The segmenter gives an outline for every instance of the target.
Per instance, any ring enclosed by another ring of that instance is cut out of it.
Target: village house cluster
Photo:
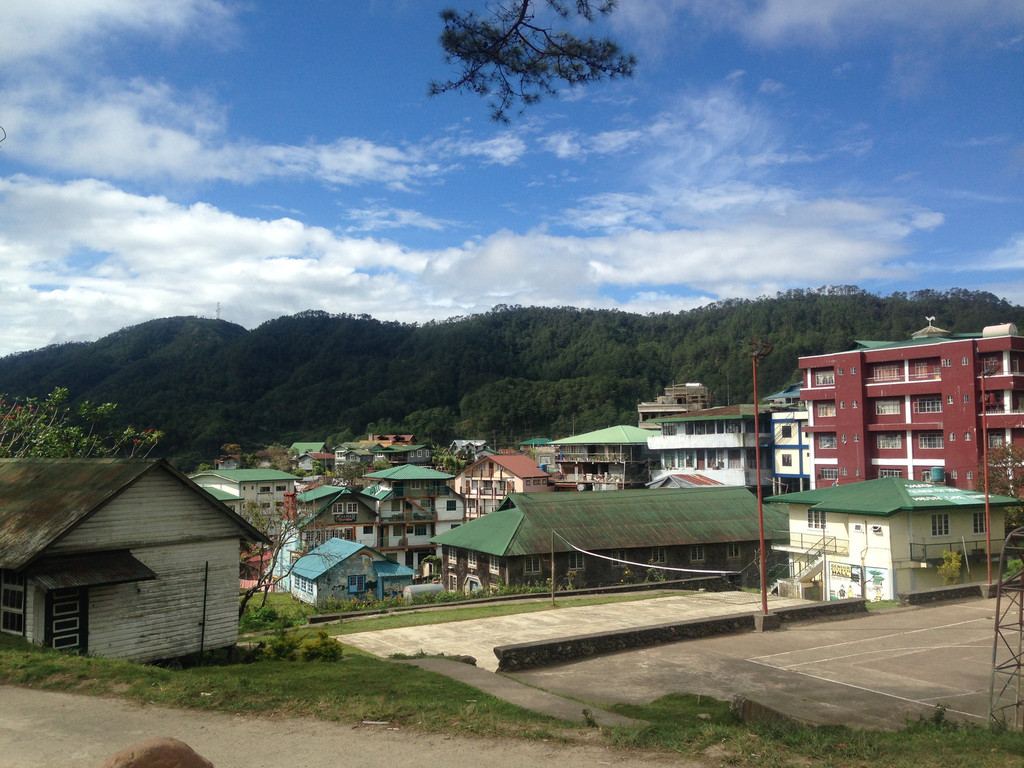
[[[899,592],[938,586],[945,552],[961,553],[964,581],[981,581],[1004,534],[1004,511],[1020,500],[986,493],[981,469],[989,448],[1024,443],[1024,339],[1011,324],[954,335],[930,324],[903,341],[861,341],[854,350],[800,358],[801,380],[757,403],[713,405],[707,387],[695,382],[673,385],[651,402],[639,403],[637,423],[552,439],[538,437],[501,450],[478,439],[456,440],[445,453],[463,457],[463,469],[444,472],[429,446],[410,435],[376,435],[334,447],[315,441],[291,445],[292,470],[238,467],[238,457],[222,456],[215,467],[184,477],[164,462],[80,462],[73,475],[45,461],[0,461],[5,500],[0,513],[1,630],[48,644],[136,658],[154,658],[234,643],[239,538],[248,546],[241,587],[273,585],[308,603],[386,598],[431,581],[441,589],[470,592],[500,585],[543,584],[568,588],[698,577],[724,578],[739,586],[758,585],[761,520],[773,584],[782,593],[814,599],[891,599]],[[126,610],[144,623],[151,598],[176,607],[160,644],[129,621],[114,627],[109,616]],[[334,471],[359,463],[359,478],[341,481]],[[45,489],[49,516],[34,515]]]

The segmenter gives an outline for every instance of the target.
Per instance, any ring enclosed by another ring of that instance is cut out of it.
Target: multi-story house
[[[233,470],[207,470],[192,475],[191,479],[197,484],[213,492],[221,499],[238,499],[232,506],[244,514],[249,506],[263,515],[275,514],[279,516],[283,515],[286,505],[286,498],[294,498],[295,484],[300,478],[292,474],[272,469],[237,469]]]
[[[656,460],[653,480],[681,472],[704,478],[725,486],[743,486],[753,489],[757,488],[757,470],[756,453],[757,441],[761,440],[762,486],[771,482],[770,415],[750,404],[737,404],[695,411],[682,416],[659,419],[661,431],[648,437],[648,445]]]
[[[691,411],[704,410],[710,406],[710,398],[708,389],[705,385],[698,383],[686,383],[681,385],[675,384],[665,388],[665,393],[656,397],[655,401],[638,403],[639,427],[647,427],[656,426],[655,422],[663,418],[677,416]]]
[[[986,523],[998,534],[991,546],[996,560],[1001,545],[1005,507],[1019,505],[1018,499],[991,495],[987,505],[984,494],[932,483],[900,478],[882,478],[869,481],[820,488],[766,498],[765,508],[782,508],[788,511],[789,533],[772,532],[773,550],[790,555],[791,575],[779,583],[780,594],[822,600],[862,597],[869,600],[891,600],[899,593],[938,587],[944,583],[937,567],[944,563],[944,551],[960,554],[963,582],[986,581],[990,543]]]
[[[801,399],[807,404],[813,487],[888,477],[919,479],[942,475],[948,483],[964,489],[983,488],[980,468],[986,438],[989,447],[1011,442],[1024,445],[1024,340],[1012,324],[988,327],[980,333],[953,334],[931,325],[904,341],[862,341],[851,351],[808,356],[798,361],[804,375]]]
[[[464,499],[447,484],[454,476],[426,467],[404,464],[365,474],[366,481],[376,483],[363,491],[363,495],[374,500],[379,528],[378,533],[378,547],[383,553],[416,570],[420,570],[423,558],[438,554],[438,548],[431,543],[431,538],[461,524],[465,513]]]
[[[779,494],[804,490],[810,487],[810,443],[805,429],[808,418],[807,411],[801,408],[789,410],[771,411],[772,442],[771,449],[773,466],[772,471],[772,493]]]
[[[626,425],[620,425],[571,437],[552,440],[555,462],[561,477],[556,484],[563,490],[615,490],[643,488],[650,479],[652,457],[648,447],[648,438],[654,431]]]
[[[465,500],[465,518],[469,520],[494,511],[509,493],[531,493],[553,491],[554,487],[547,472],[541,469],[537,462],[524,455],[491,455],[477,460],[456,476],[453,485]]]

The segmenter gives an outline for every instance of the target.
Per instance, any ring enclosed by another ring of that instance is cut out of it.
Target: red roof
[[[535,477],[547,477],[548,473],[541,469],[537,462],[525,455],[518,454],[516,455],[491,455],[479,461],[485,461],[489,460],[500,466],[510,473],[520,478]]]

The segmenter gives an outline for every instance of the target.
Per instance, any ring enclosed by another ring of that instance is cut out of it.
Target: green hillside
[[[424,441],[446,443],[456,436],[484,437],[503,445],[536,435],[554,437],[636,420],[636,402],[653,398],[672,382],[699,381],[709,386],[715,405],[751,400],[750,339],[774,343],[776,351],[758,368],[761,394],[769,394],[796,379],[798,356],[852,348],[855,339],[903,339],[927,324],[926,316],[936,316],[936,324],[955,332],[979,331],[985,325],[1013,322],[1024,328],[1024,310],[988,293],[924,291],[880,297],[849,286],[790,292],[756,300],[729,300],[677,314],[640,315],[608,310],[500,306],[485,314],[417,325],[309,311],[269,321],[250,331],[225,321],[183,317],[155,320],[119,331],[95,342],[60,345],[0,359],[0,392],[18,396],[42,396],[57,386],[68,386],[74,399],[119,402],[118,418],[141,428],[156,427],[168,433],[159,450],[185,469],[216,456],[227,441],[253,451],[272,442],[358,436],[368,432],[411,431]]]

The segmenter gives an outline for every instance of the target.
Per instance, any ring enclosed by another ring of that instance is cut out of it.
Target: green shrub
[[[944,585],[951,585],[959,583],[961,576],[962,557],[960,553],[947,550],[943,552],[943,564],[937,567]]]
[[[317,631],[315,637],[302,643],[298,653],[300,660],[305,662],[322,661],[331,662],[340,660],[343,655],[343,650],[340,642],[328,635],[326,631],[321,629]]]
[[[279,629],[274,632],[273,638],[266,644],[263,650],[264,656],[270,660],[283,661],[291,661],[296,659],[301,640],[299,636],[288,632],[283,629]]]

